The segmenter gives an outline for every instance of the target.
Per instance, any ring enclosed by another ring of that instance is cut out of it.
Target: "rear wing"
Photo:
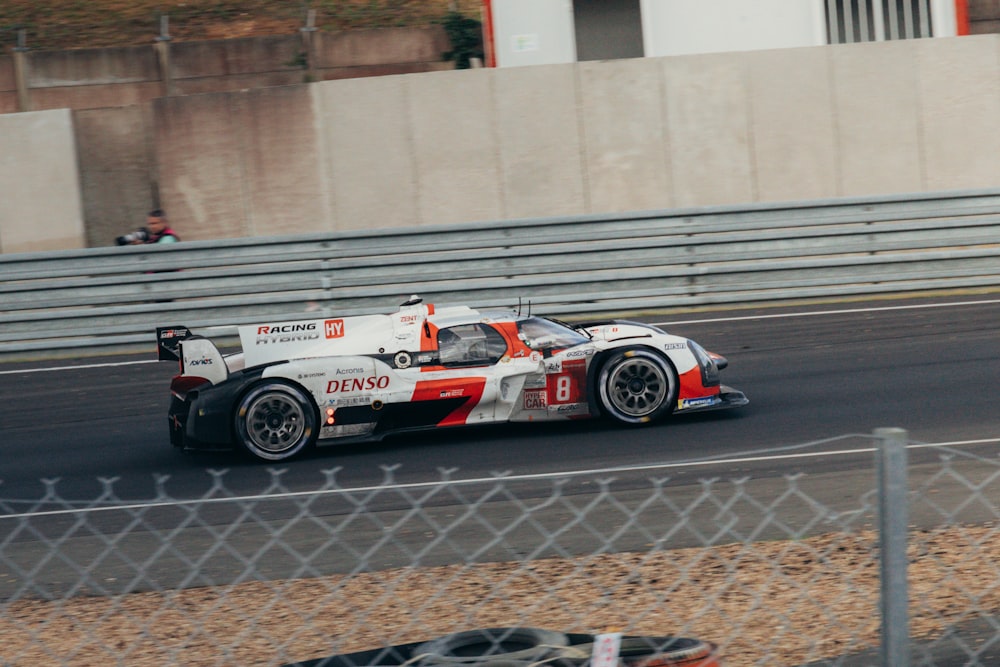
[[[158,356],[158,360],[163,361],[178,361],[180,357],[179,345],[181,341],[191,338],[192,334],[188,328],[183,326],[173,326],[169,327],[159,327],[156,329]]]

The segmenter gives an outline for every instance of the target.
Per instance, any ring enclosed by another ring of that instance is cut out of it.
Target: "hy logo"
[[[324,323],[325,335],[327,339],[338,338],[343,337],[345,332],[344,321],[343,319],[336,319],[332,320],[326,320]]]

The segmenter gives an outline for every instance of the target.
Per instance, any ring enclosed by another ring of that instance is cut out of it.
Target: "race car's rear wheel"
[[[612,354],[602,365],[597,381],[597,388],[601,406],[605,413],[616,421],[626,424],[644,424],[671,412],[678,392],[678,382],[676,373],[669,362],[653,351],[640,348],[628,348]]]
[[[277,381],[270,381],[256,385],[240,400],[235,418],[235,428],[238,441],[250,455],[266,461],[283,461],[295,456],[314,444],[318,435],[317,422],[317,412],[313,402],[302,390],[288,383]]]

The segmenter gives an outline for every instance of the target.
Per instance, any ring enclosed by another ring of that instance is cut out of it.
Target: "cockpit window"
[[[438,332],[438,346],[440,363],[445,366],[488,365],[497,363],[507,352],[507,343],[501,334],[490,327],[482,324],[470,324],[443,329]]]
[[[534,350],[561,349],[575,346],[589,341],[586,336],[560,323],[540,317],[531,317],[517,322],[520,337],[529,348]]]

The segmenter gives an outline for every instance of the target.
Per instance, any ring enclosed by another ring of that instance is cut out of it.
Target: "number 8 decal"
[[[587,375],[586,364],[585,360],[570,360],[563,363],[561,373],[548,375],[548,402],[552,405],[578,403],[585,394],[586,380]]]
[[[561,375],[563,376],[558,376],[556,384],[556,401],[559,403],[565,403],[570,402],[572,395],[572,381],[569,375]]]

